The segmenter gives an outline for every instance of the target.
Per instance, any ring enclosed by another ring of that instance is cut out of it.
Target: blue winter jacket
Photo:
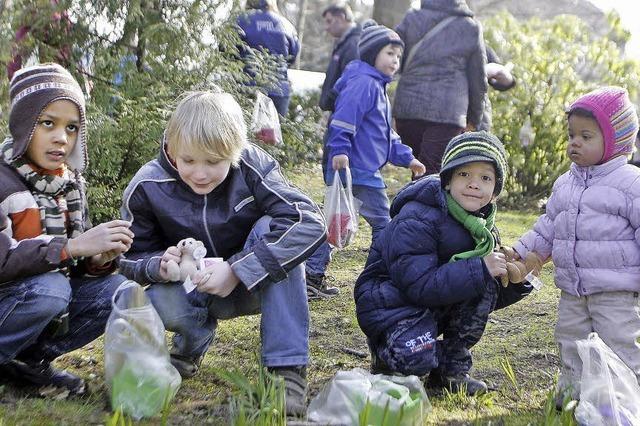
[[[287,277],[287,272],[308,258],[326,238],[326,226],[317,206],[306,196],[285,179],[277,162],[266,152],[254,145],[250,145],[243,151],[239,166],[231,168],[225,180],[209,194],[197,195],[182,180],[163,147],[158,158],[149,162],[138,171],[124,192],[121,212],[123,219],[132,221],[131,229],[135,235],[131,249],[126,254],[126,259],[120,260],[120,272],[142,284],[161,281],[159,274],[160,259],[165,250],[185,238],[192,237],[203,242],[207,250],[207,257],[223,257],[248,290],[260,284],[280,281]],[[266,215],[271,216],[270,230],[253,247],[244,248],[245,242],[256,221]]]
[[[277,56],[277,66],[278,86],[268,88],[268,95],[273,96],[289,96],[290,90],[290,84],[288,78],[288,65],[293,64],[300,50],[300,46],[295,29],[291,23],[279,14],[269,11],[257,9],[249,11],[245,14],[239,16],[237,22],[242,31],[240,35],[242,40],[251,48],[265,51]],[[250,57],[250,50],[246,49],[241,51],[243,57]],[[248,65],[246,69],[249,75],[255,75]]]
[[[336,83],[334,87],[338,94],[335,111],[331,118],[327,142],[328,162],[326,181],[330,184],[333,179],[332,159],[334,155],[345,154],[349,157],[349,164],[354,184],[381,188],[385,187],[379,169],[389,162],[406,168],[414,158],[411,148],[403,144],[398,135],[391,126],[390,106],[385,87],[392,79],[361,60],[354,60],[348,64],[342,76]]]
[[[364,270],[356,281],[354,292],[358,322],[365,334],[374,341],[378,340],[388,328],[402,320],[422,312],[426,309],[446,306],[481,296],[489,285],[498,285],[488,271],[482,259],[478,257],[448,263],[452,255],[474,249],[475,244],[469,232],[448,213],[445,197],[438,175],[431,175],[411,183],[402,190],[393,201],[391,209],[391,222],[378,236],[371,248]]]

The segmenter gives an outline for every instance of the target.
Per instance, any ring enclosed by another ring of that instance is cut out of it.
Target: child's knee
[[[54,316],[65,310],[70,303],[72,291],[70,283],[65,275],[58,273],[49,273],[38,276],[31,280],[31,285],[26,290],[25,299],[31,299],[38,312],[46,315],[50,314]]]
[[[386,342],[386,346],[379,351],[381,357],[388,365],[393,370],[401,373],[407,375],[411,374],[421,376],[425,375],[438,366],[438,360],[436,348],[436,340],[431,331],[410,329],[396,336],[390,335]]]

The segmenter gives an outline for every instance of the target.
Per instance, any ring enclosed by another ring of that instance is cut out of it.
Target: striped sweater
[[[0,285],[23,278],[60,269],[76,274],[88,273],[92,275],[100,275],[113,271],[113,265],[97,268],[91,266],[88,261],[82,262],[77,266],[68,269],[75,264],[65,251],[67,241],[66,237],[47,235],[43,233],[38,206],[30,191],[14,168],[0,161],[0,181],[4,182],[0,190]],[[90,225],[87,218],[84,229],[89,229]]]

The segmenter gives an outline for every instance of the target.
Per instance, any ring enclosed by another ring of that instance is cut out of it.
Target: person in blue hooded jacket
[[[411,374],[422,376],[429,374],[428,385],[448,388],[454,392],[462,389],[470,395],[487,391],[487,384],[468,375],[472,365],[470,348],[478,342],[484,331],[490,312],[518,300],[502,300],[510,291],[504,290],[495,277],[506,275],[506,260],[503,254],[494,250],[500,242],[494,224],[496,213],[495,199],[502,190],[507,167],[504,147],[497,137],[486,132],[468,132],[453,138],[445,149],[440,176],[432,175],[410,183],[396,197],[391,208],[392,221],[372,244],[365,268],[357,280],[354,291],[357,319],[368,340],[371,352],[373,372]],[[509,284],[508,288],[525,293],[531,289],[529,284]]]
[[[327,163],[325,170],[325,182],[331,186],[336,170],[350,169],[353,185],[353,196],[362,203],[359,212],[371,226],[373,241],[390,220],[389,213],[389,203],[380,169],[388,162],[398,166],[410,168],[414,176],[421,176],[425,171],[424,165],[413,156],[411,148],[403,144],[391,125],[390,105],[385,88],[399,68],[404,45],[399,36],[392,30],[371,20],[364,23],[358,47],[360,59],[350,62],[334,87],[337,94],[335,111],[330,120],[326,145]],[[310,298],[326,297],[325,271],[330,260],[330,247],[325,243],[306,262],[307,290]]]
[[[272,100],[279,114],[285,116],[288,110],[290,99],[290,83],[288,79],[288,67],[294,63],[300,49],[300,45],[295,28],[288,20],[278,13],[276,0],[247,0],[248,11],[238,17],[237,23],[241,30],[241,39],[248,45],[249,49],[241,49],[242,56],[246,58],[251,55],[251,49],[256,49],[267,52],[277,57],[277,83],[270,87],[265,88],[268,92],[267,94]],[[255,75],[255,71],[248,65],[244,70],[251,76]]]

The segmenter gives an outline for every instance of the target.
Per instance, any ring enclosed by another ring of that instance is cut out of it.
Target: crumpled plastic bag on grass
[[[283,140],[278,112],[272,100],[261,92],[257,92],[250,129],[257,139],[266,144],[271,145],[283,145]]]
[[[358,212],[361,202],[353,196],[350,170],[346,167],[345,172],[345,184],[344,186],[338,170],[335,171],[333,182],[326,189],[324,203],[324,214],[327,222],[328,232],[327,242],[337,248],[343,248],[352,242],[358,228]]]
[[[580,425],[597,426],[635,426],[640,425],[640,387],[633,372],[602,340],[597,333],[591,333],[587,339],[576,341],[578,352],[583,364],[582,369],[580,399],[575,412],[576,419]]]
[[[181,378],[177,370],[171,364],[165,340],[165,329],[161,320],[140,285],[133,281],[124,281],[113,295],[112,310],[106,326],[104,341],[105,369],[105,379],[110,391],[111,405],[114,410],[121,408],[123,412],[138,420],[143,417],[150,417],[160,413],[164,406],[175,396],[181,383]]]
[[[378,374],[374,375],[363,369],[356,368],[349,371],[338,371],[332,379],[314,399],[310,402],[307,413],[309,421],[330,425],[357,425],[362,424],[382,426],[411,426],[424,424],[424,417],[432,408],[420,379],[416,376],[390,376]]]

